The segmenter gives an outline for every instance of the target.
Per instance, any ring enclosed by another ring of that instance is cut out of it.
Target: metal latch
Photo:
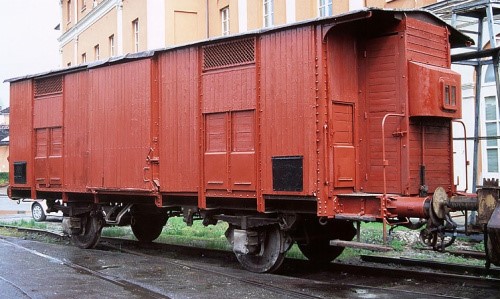
[[[402,137],[407,134],[407,131],[398,131],[400,130],[393,132],[392,135],[394,137]]]

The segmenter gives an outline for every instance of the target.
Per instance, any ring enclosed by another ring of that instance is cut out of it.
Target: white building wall
[[[165,0],[147,0],[147,29],[147,49],[156,49],[165,47],[166,42],[165,39],[166,35],[165,18]]]
[[[286,24],[293,23],[296,21],[296,8],[295,1],[297,0],[286,0]]]
[[[458,184],[458,190],[466,190],[472,193],[474,167],[477,167],[477,185],[481,185],[484,178],[500,178],[499,172],[487,172],[486,140],[480,139],[478,147],[478,161],[477,165],[473,165],[474,157],[474,146],[475,100],[475,70],[473,66],[468,66],[453,64],[451,68],[462,75],[462,120],[465,124],[467,137],[467,152],[465,152],[464,137],[463,128],[458,124],[453,124],[454,150],[454,171],[455,183]],[[479,132],[480,137],[486,136],[485,123],[485,97],[496,96],[496,87],[495,83],[484,83],[484,77],[486,72],[487,66],[483,66],[482,70],[481,89],[479,123],[480,123]],[[489,44],[489,35],[488,26],[485,22],[483,25],[483,41],[481,47],[482,48]],[[459,29],[477,31],[477,24],[473,24],[463,27],[464,23],[457,22]],[[496,35],[500,34],[500,26],[495,25],[494,30]],[[463,52],[464,49],[452,50],[452,54]],[[466,187],[466,172],[467,170],[468,181]],[[477,45],[477,37],[471,36],[475,41]],[[466,166],[465,158],[468,162],[468,166]],[[472,52],[472,49],[467,50]]]

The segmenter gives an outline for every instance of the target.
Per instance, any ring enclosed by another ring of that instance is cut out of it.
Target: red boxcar
[[[183,215],[187,224],[200,217],[207,226],[221,220],[230,223],[227,235],[240,262],[249,270],[260,272],[278,269],[291,243],[296,242],[307,257],[316,261],[330,261],[342,252],[342,247],[330,246],[331,239],[351,240],[356,232],[353,221],[385,221],[413,217],[428,218],[427,204],[435,190],[444,188],[445,196],[454,194],[451,120],[461,117],[460,75],[450,70],[450,46],[466,44],[469,40],[439,19],[425,11],[388,11],[369,9],[341,15],[158,51],[140,53],[53,72],[11,80],[10,198],[28,198],[63,199],[63,206],[51,205],[65,213],[64,227],[80,247],[95,246],[103,225],[131,225],[138,240],[151,241],[158,236],[169,217]]]

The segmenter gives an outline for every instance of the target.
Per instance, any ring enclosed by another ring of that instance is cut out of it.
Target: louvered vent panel
[[[62,91],[62,76],[53,76],[55,77],[50,77],[46,78],[38,79],[35,80],[35,97],[38,97],[51,94],[61,93]]]
[[[205,46],[203,48],[203,69],[204,71],[239,65],[254,63],[255,61],[255,42],[254,38],[248,38],[246,39],[238,40]]]

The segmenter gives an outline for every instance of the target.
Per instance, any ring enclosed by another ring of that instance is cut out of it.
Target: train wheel
[[[343,252],[344,248],[336,246],[329,246],[330,239],[319,239],[321,240],[316,240],[308,244],[298,244],[299,249],[308,260],[314,263],[322,264],[324,263],[328,263],[332,261],[336,258]]]
[[[351,241],[357,233],[352,223],[341,221],[331,221],[324,225],[320,225],[316,220],[312,222],[306,222],[304,227],[306,235],[309,237],[309,241],[305,243],[298,242],[298,246],[302,253],[312,262],[320,264],[331,262],[343,252],[344,247],[330,246],[330,240],[337,239],[347,241]]]
[[[81,232],[78,234],[72,234],[71,237],[73,243],[80,248],[87,249],[95,247],[98,242],[100,238],[101,232],[103,225],[103,219],[99,214],[91,216],[90,214],[86,214],[81,217]]]
[[[133,232],[135,237],[141,242],[145,243],[149,243],[158,238],[162,231],[163,227],[166,223],[166,221],[163,216],[157,215],[150,215],[146,216],[142,215],[140,216],[133,216],[131,220],[131,228]]]
[[[286,235],[281,231],[277,225],[273,225],[259,231],[260,249],[258,253],[254,254],[244,254],[236,253],[236,256],[241,265],[247,270],[258,273],[273,272],[279,269],[283,262],[287,250],[290,246],[286,245]]]

